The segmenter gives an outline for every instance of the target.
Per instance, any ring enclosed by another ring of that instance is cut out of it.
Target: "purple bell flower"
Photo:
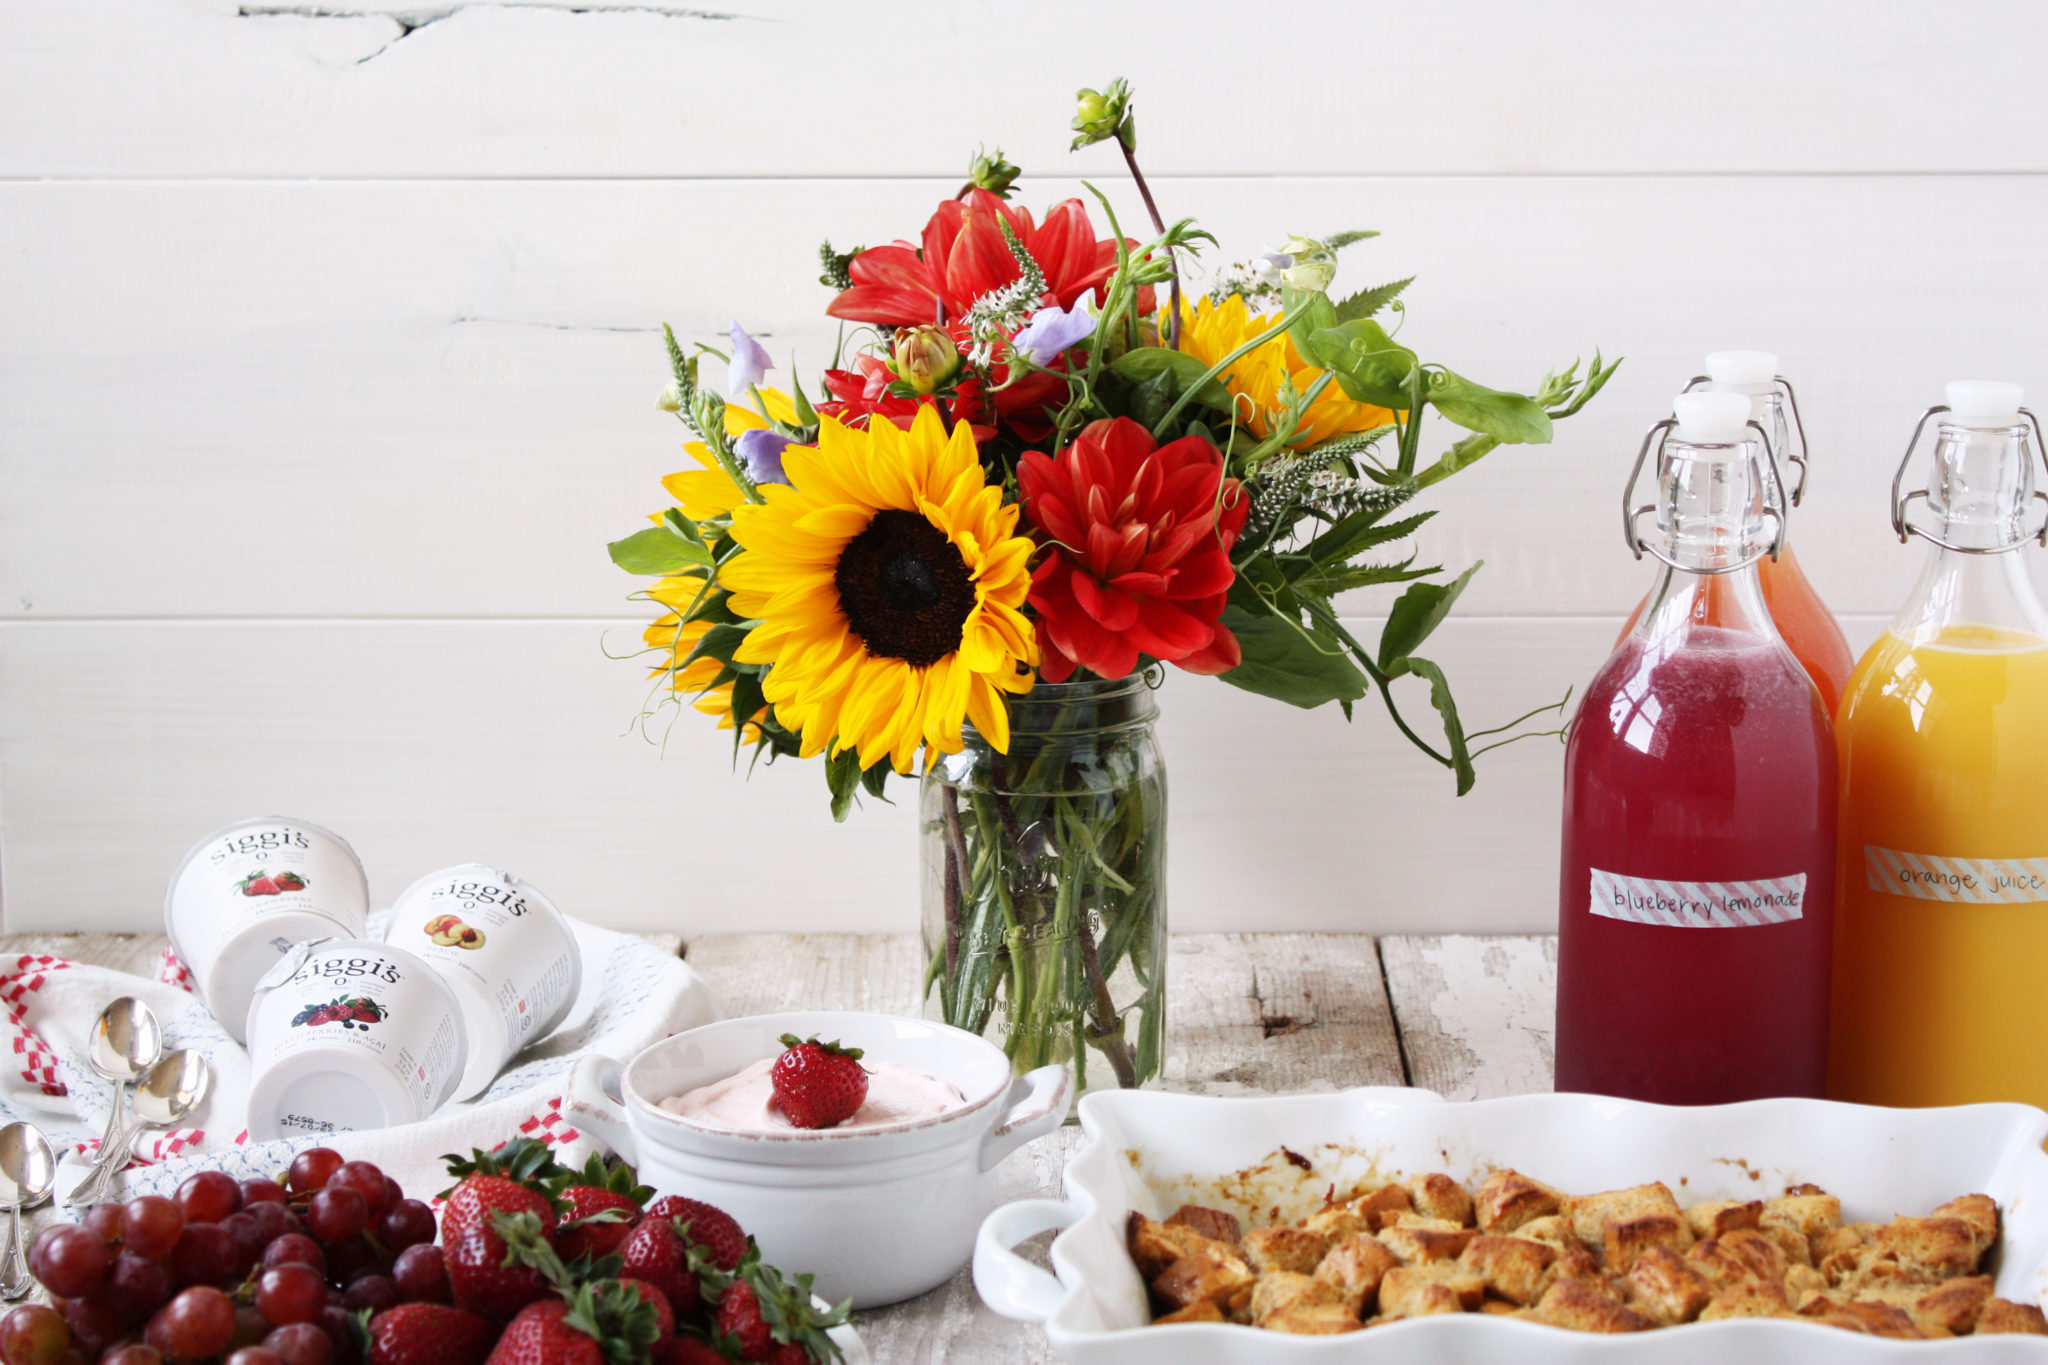
[[[762,379],[766,372],[774,367],[772,358],[766,350],[746,332],[738,321],[733,320],[729,332],[733,353],[727,372],[727,391],[729,397],[737,398],[743,396]]]
[[[734,442],[734,449],[749,478],[756,484],[789,484],[782,463],[782,451],[792,443],[792,439],[769,428],[754,428],[741,433]]]
[[[1078,298],[1071,311],[1063,312],[1056,304],[1037,311],[1011,341],[1015,350],[1025,355],[1035,364],[1043,366],[1074,345],[1092,335],[1096,327],[1096,320],[1086,312],[1083,304]]]

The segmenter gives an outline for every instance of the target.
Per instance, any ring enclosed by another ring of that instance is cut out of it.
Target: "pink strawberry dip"
[[[660,1100],[659,1107],[703,1127],[738,1132],[796,1131],[775,1103],[770,1075],[774,1062],[773,1058],[761,1060],[724,1079]],[[830,1131],[840,1131],[905,1123],[928,1118],[966,1103],[959,1088],[925,1073],[890,1062],[864,1061],[862,1065],[869,1075],[866,1099],[854,1115]]]

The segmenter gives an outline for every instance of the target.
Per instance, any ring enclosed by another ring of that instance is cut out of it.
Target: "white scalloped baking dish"
[[[1995,1267],[1998,1295],[2038,1304],[2048,1285],[2048,1112],[2010,1103],[1909,1111],[1791,1099],[1683,1109],[1581,1095],[1533,1095],[1457,1104],[1425,1091],[1369,1087],[1333,1094],[1233,1099],[1142,1092],[1090,1094],[1078,1111],[1087,1142],[1066,1167],[1064,1201],[1029,1200],[999,1208],[982,1226],[973,1267],[980,1295],[999,1314],[1043,1323],[1053,1347],[1072,1365],[1256,1365],[1350,1361],[1389,1365],[1514,1361],[1521,1365],[1590,1361],[1654,1365],[1807,1365],[1811,1362],[1890,1362],[1931,1353],[1977,1365],[2048,1361],[2048,1338],[2009,1336],[1922,1342],[1877,1339],[1815,1324],[1781,1320],[1723,1321],[1621,1336],[1597,1336],[1477,1313],[1401,1322],[1335,1337],[1294,1337],[1224,1323],[1148,1327],[1145,1289],[1124,1248],[1124,1227],[1130,1209],[1163,1218],[1186,1197],[1237,1205],[1313,1207],[1331,1182],[1341,1188],[1369,1173],[1392,1178],[1440,1169],[1468,1183],[1495,1167],[1509,1167],[1573,1192],[1591,1193],[1662,1179],[1688,1204],[1700,1199],[1774,1197],[1788,1185],[1811,1180],[1841,1197],[1846,1220],[1922,1214],[1960,1193],[1988,1192],[2005,1212],[2005,1234]],[[1052,1227],[1064,1229],[1051,1246],[1052,1276],[1009,1249]],[[1277,1155],[1282,1146],[1311,1163],[1307,1172]],[[1217,1177],[1254,1168],[1254,1174],[1225,1186]]]

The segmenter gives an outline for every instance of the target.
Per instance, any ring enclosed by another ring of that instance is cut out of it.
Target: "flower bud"
[[[993,193],[1007,199],[1010,187],[1021,174],[1020,168],[1004,159],[1001,151],[998,147],[993,153],[977,152],[970,162],[967,178],[970,184]]]
[[[1130,91],[1127,82],[1120,78],[1111,82],[1105,90],[1083,89],[1077,92],[1076,114],[1071,126],[1077,135],[1072,145],[1075,149],[1110,138],[1118,138],[1127,147],[1135,150],[1134,120],[1129,115]]]
[[[897,376],[920,394],[932,394],[951,380],[961,367],[961,355],[951,336],[941,328],[928,325],[898,330],[893,350],[894,368]]]
[[[1333,281],[1337,268],[1336,253],[1322,241],[1295,235],[1284,244],[1279,252],[1291,258],[1290,263],[1280,270],[1280,282],[1287,288],[1302,293],[1324,293]]]
[[[666,412],[679,412],[683,405],[681,387],[677,381],[671,380],[661,392],[656,401],[657,409]]]

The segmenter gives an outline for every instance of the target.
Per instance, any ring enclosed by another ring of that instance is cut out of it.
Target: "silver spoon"
[[[162,1051],[162,1036],[158,1021],[144,1002],[125,995],[108,1004],[97,1019],[88,1043],[87,1060],[93,1071],[113,1084],[114,1092],[107,1123],[91,1172],[64,1200],[67,1207],[78,1207],[102,1201],[118,1169],[125,1164],[130,1134],[125,1133],[125,1087],[139,1078],[157,1061]]]
[[[22,1298],[34,1287],[34,1281],[26,1266],[22,1246],[21,1211],[47,1200],[55,1182],[56,1160],[44,1134],[31,1123],[15,1122],[0,1127],[0,1205],[8,1209],[9,1221],[3,1267],[0,1271],[0,1292],[8,1300]]]
[[[129,1140],[147,1128],[171,1127],[181,1121],[204,1100],[210,1085],[210,1066],[203,1054],[191,1049],[178,1049],[162,1057],[144,1076],[133,1097],[133,1107],[138,1123]]]

